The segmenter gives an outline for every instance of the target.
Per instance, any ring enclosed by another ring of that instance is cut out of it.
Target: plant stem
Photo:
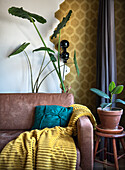
[[[41,74],[41,72],[45,59],[46,52],[45,51],[44,55],[41,65],[39,72],[39,73],[35,82],[34,87],[34,92],[35,90],[35,85],[37,89],[37,87],[39,78]]]
[[[64,62],[63,73],[63,80],[64,82],[65,74],[65,64]]]
[[[51,59],[44,67],[41,71],[40,74],[41,74],[51,61]]]
[[[54,62],[52,62],[58,76],[60,80],[62,87],[64,91],[65,94],[66,90],[61,76],[57,69],[57,68]],[[46,45],[40,33],[33,20],[32,17],[30,17],[33,24],[41,40],[45,47],[46,47]],[[49,55],[50,57],[49,51],[48,53],[48,49],[47,52]]]
[[[54,71],[56,70],[54,69],[48,73],[41,81],[39,84],[38,88],[36,89],[36,93],[37,93],[43,81]],[[60,67],[64,66],[65,65],[61,65]]]
[[[59,35],[58,48],[58,68],[60,76],[61,76],[60,63],[60,42],[61,30],[59,31]]]
[[[25,50],[24,52],[28,60],[30,70],[31,78],[31,83],[32,93],[34,93],[33,82],[33,81],[32,68],[30,60],[27,53],[26,52]]]
[[[111,103],[112,103],[112,99],[113,95],[111,92]],[[110,111],[112,107],[112,104],[110,106]]]
[[[33,17],[30,17],[33,24],[41,40],[45,47],[46,47],[46,45],[39,31],[32,18]]]
[[[39,84],[37,90],[36,88],[36,93],[37,93],[42,83],[47,77],[48,76],[54,71],[56,70],[54,69],[46,75],[41,81]]]
[[[39,80],[39,78],[41,74],[51,61],[49,61],[41,71],[38,78]],[[36,88],[37,89],[38,89],[37,85]],[[37,92],[39,91],[37,90],[36,90]],[[37,81],[38,84],[38,80]],[[38,86],[39,86],[40,85],[38,85]]]

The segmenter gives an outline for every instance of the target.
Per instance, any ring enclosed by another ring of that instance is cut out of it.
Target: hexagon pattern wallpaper
[[[124,92],[117,96],[120,98],[124,100],[125,100],[125,1],[121,0],[115,0],[115,21],[116,37],[116,48],[117,64],[117,83],[119,84],[123,84],[124,86]],[[124,109],[124,114],[122,116],[121,123],[124,127],[125,129],[125,105],[118,105]]]
[[[68,62],[71,63],[73,59],[74,55],[74,48],[76,51],[77,59],[79,67],[80,72],[80,76],[78,77],[75,70],[74,64],[67,65],[70,67],[70,72],[66,77],[65,84],[69,86],[71,86],[71,88],[70,92],[74,94],[75,99],[75,103],[80,103],[87,106],[92,109],[95,110],[95,95],[91,94],[93,93],[88,90],[92,87],[96,86],[96,45],[97,27],[98,5],[98,1],[96,0],[90,1],[92,0],[66,0],[60,5],[60,9],[55,13],[55,17],[59,20],[61,21],[63,17],[67,14],[70,9],[72,10],[72,14],[70,19],[66,26],[61,32],[61,40],[65,39],[69,41],[69,47],[67,51],[69,52],[69,58]],[[55,38],[52,42],[56,45],[59,41]]]
[[[96,112],[96,95],[92,93],[89,89],[92,87],[96,87],[96,50],[97,32],[98,12],[99,0],[66,0],[60,5],[60,9],[54,14],[56,18],[61,21],[63,17],[67,14],[70,9],[73,11],[71,18],[67,24],[61,32],[61,40],[65,39],[69,41],[70,45],[68,49],[69,55],[70,58],[68,62],[72,62],[73,57],[74,49],[76,50],[77,58],[78,63],[80,71],[80,76],[78,77],[75,71],[74,64],[67,65],[70,67],[70,73],[66,77],[65,84],[72,87],[70,92],[74,94],[75,99],[75,103],[79,103],[85,105],[91,109],[94,115]],[[125,40],[125,18],[124,20],[125,12],[125,2],[121,0],[115,0],[115,10],[116,32],[116,40],[117,58],[118,82],[118,84],[125,84]],[[59,40],[55,39],[51,41],[56,45]],[[125,98],[125,94],[120,97]]]

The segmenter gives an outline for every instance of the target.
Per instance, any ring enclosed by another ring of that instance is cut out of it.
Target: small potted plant
[[[121,116],[123,113],[123,109],[116,107],[113,108],[112,105],[113,103],[117,103],[118,102],[124,104],[125,104],[125,101],[121,100],[122,99],[117,99],[113,101],[113,95],[118,94],[120,94],[123,90],[124,86],[122,85],[118,85],[117,87],[113,81],[109,84],[109,91],[110,95],[108,95],[100,90],[99,90],[95,88],[91,88],[90,90],[99,96],[109,100],[109,102],[105,103],[103,103],[99,106],[102,106],[97,108],[97,112],[99,116],[101,124],[101,128],[104,129],[110,129],[114,130],[118,129],[119,124],[121,117]]]

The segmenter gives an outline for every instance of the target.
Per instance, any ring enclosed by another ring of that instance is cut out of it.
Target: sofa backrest
[[[6,93],[2,94],[1,92],[0,97],[0,130],[22,130],[20,129],[26,130],[30,129],[32,127],[34,120],[35,106],[40,105],[58,105],[67,107],[72,104],[74,103],[74,98],[72,94],[62,93],[8,93],[10,94]]]

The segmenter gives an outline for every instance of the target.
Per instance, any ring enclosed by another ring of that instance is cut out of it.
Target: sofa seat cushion
[[[10,142],[12,140],[19,136],[23,131],[24,133],[24,130],[14,130],[8,131],[4,130],[0,130],[0,152],[1,152],[3,148],[4,148],[6,144]]]

